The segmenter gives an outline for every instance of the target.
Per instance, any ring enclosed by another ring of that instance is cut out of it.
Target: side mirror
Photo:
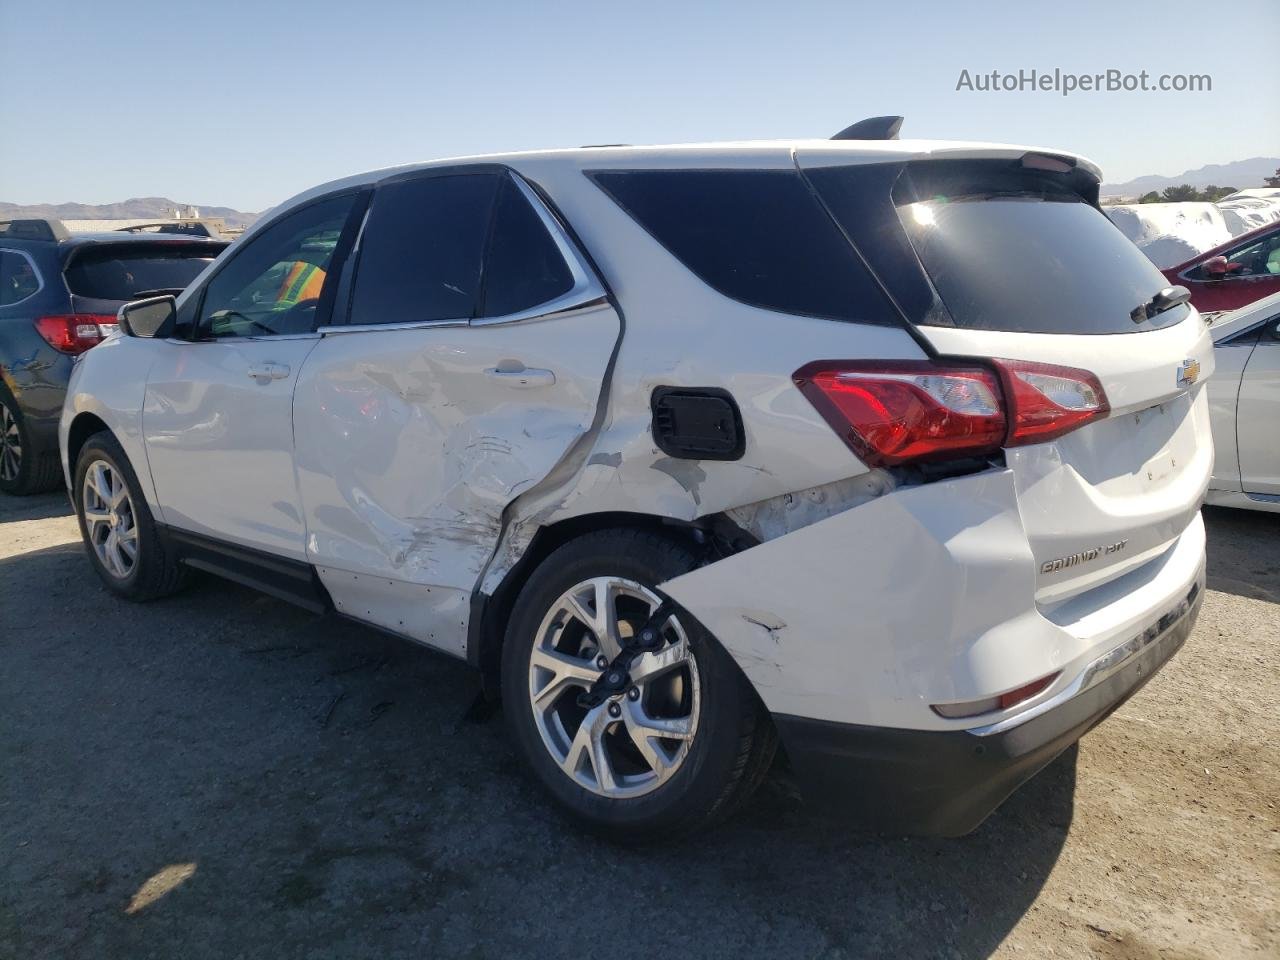
[[[1225,256],[1216,256],[1204,262],[1203,269],[1205,275],[1212,279],[1221,279],[1242,269],[1242,264],[1228,261]]]
[[[177,308],[175,298],[170,295],[149,298],[132,302],[121,307],[118,312],[118,321],[121,328],[128,336],[147,338],[164,338],[169,336],[176,325]]]

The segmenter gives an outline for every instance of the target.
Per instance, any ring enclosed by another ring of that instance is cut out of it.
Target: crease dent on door
[[[552,474],[599,424],[602,375],[620,339],[618,315],[603,303],[572,315],[502,327],[465,326],[345,333],[325,338],[304,370],[297,403],[298,472],[307,518],[309,559],[316,565],[339,610],[457,654],[464,652],[469,600],[501,537],[508,505]],[[555,370],[554,383],[518,387],[487,374],[515,357],[528,368]]]

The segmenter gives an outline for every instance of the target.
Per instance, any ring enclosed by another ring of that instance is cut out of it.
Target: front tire
[[[170,554],[143,496],[136,476],[120,444],[110,433],[100,432],[87,439],[79,454],[74,474],[72,495],[82,535],[90,562],[108,589],[126,599],[140,602],[170,595],[182,586],[185,571]]]
[[[660,593],[656,586],[697,566],[697,555],[684,543],[644,530],[611,530],[585,535],[558,548],[538,566],[520,593],[510,619],[503,650],[502,683],[504,710],[514,743],[534,775],[564,811],[584,827],[620,840],[668,838],[696,830],[727,815],[752,793],[767,770],[776,746],[776,735],[761,705],[729,656],[693,617]],[[666,602],[670,615],[660,614],[661,648],[632,659],[622,687],[592,706],[578,700],[605,672],[617,670],[617,655]]]

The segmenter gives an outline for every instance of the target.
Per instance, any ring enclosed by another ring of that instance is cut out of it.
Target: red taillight
[[[1004,447],[1049,441],[1103,416],[1110,410],[1103,389],[1094,374],[1078,369],[1031,362],[998,359],[986,364],[938,361],[820,361],[806,365],[793,375],[798,387],[846,443],[869,466],[884,466],[989,455]]]
[[[1004,445],[1013,446],[1044,442],[1061,436],[1107,414],[1110,408],[1102,386],[1094,374],[1080,369],[1026,361],[996,360],[995,364],[1003,380],[1006,397],[1010,399],[1011,410],[1009,435]]]
[[[892,466],[914,461],[946,459],[995,452],[1008,432],[999,383],[993,371],[974,365],[945,365],[924,361],[887,361],[868,364],[836,361],[810,364],[795,373],[794,381],[814,406],[862,460],[872,466]]]
[[[89,314],[42,316],[35,321],[35,327],[40,334],[54,349],[67,354],[80,354],[96,345],[115,328],[117,321],[115,315]]]

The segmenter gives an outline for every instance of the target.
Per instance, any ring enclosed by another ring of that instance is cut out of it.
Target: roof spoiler
[[[123,227],[117,228],[115,232],[140,233],[152,230],[162,234],[173,234],[215,239],[223,239],[223,235],[211,224],[203,220],[185,221],[169,220],[134,224]]]
[[[13,239],[52,241],[61,241],[70,238],[70,233],[59,219],[37,218],[16,219],[0,220],[0,236]]]
[[[861,120],[847,127],[830,138],[833,140],[897,140],[904,120],[903,116],[879,116]]]

